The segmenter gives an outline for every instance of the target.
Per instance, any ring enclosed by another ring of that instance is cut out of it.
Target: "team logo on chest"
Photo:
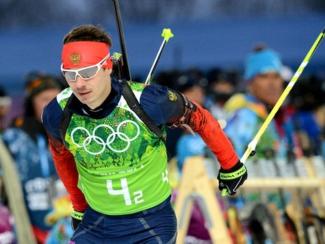
[[[137,139],[140,133],[140,129],[138,124],[131,120],[124,120],[117,125],[116,130],[111,126],[106,124],[101,124],[90,130],[86,128],[81,126],[74,128],[71,132],[71,139],[73,144],[79,148],[83,148],[86,152],[92,155],[98,155],[103,153],[107,149],[113,152],[118,153],[122,153],[126,151],[130,148],[131,142]]]

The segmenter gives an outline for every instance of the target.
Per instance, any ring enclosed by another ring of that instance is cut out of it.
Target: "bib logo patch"
[[[173,102],[175,102],[177,99],[177,97],[175,93],[169,90],[168,91],[168,99]]]

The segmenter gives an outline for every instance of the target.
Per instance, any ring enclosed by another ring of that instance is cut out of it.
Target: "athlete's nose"
[[[86,81],[78,75],[77,76],[75,83],[75,87],[78,89],[82,89],[81,88],[85,87],[85,83]]]

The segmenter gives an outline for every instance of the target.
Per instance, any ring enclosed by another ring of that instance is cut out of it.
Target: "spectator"
[[[249,143],[253,138],[282,93],[283,87],[283,80],[281,76],[282,67],[283,67],[280,57],[276,52],[268,48],[262,47],[257,47],[248,57],[246,61],[244,78],[247,86],[247,94],[235,94],[227,103],[225,107],[232,115],[225,129],[226,132],[232,141],[239,155],[243,154]],[[275,120],[271,121],[269,126],[258,143],[256,151],[260,156],[264,157],[266,152],[270,150],[276,150],[281,156],[285,157],[288,149],[293,148],[293,132],[291,118],[292,111],[284,106],[276,115]]]
[[[208,72],[207,76],[209,81],[207,93],[209,100],[208,109],[216,119],[218,119],[223,128],[226,124],[227,115],[224,109],[224,105],[230,97],[234,94],[236,87],[236,72],[229,72],[223,71],[219,69],[213,69]]]
[[[299,141],[301,145],[302,150],[305,155],[322,155],[322,132],[324,129],[324,123],[325,119],[324,106],[325,102],[324,93],[323,80],[315,76],[310,76],[300,80],[296,85],[291,97],[291,102],[297,111],[293,118],[295,128],[299,133],[300,137],[297,139],[304,139]]]
[[[4,88],[2,87],[0,87],[0,134],[6,127],[6,117],[10,109],[11,103],[11,99],[7,94]]]
[[[1,200],[0,202],[0,243],[15,243],[15,236],[14,232],[13,219],[11,214],[8,208],[1,203]],[[1,184],[1,180],[0,178],[0,182]]]
[[[204,90],[205,80],[201,79],[197,79],[189,75],[185,74],[179,76],[176,82],[176,90],[180,92],[185,92],[186,90],[186,96],[193,100],[195,102],[201,105],[201,106],[204,105],[205,99],[205,92]]]
[[[0,136],[6,127],[6,122],[7,118],[6,118],[10,109],[11,103],[11,99],[7,94],[4,88],[0,86]],[[0,169],[0,204],[4,204],[5,206],[2,207],[8,206],[7,205],[7,195],[5,191],[2,177],[3,175],[2,169]]]
[[[44,106],[60,92],[61,86],[56,79],[47,75],[38,74],[31,77],[26,83],[25,114],[23,117],[15,119],[11,127],[5,130],[3,134],[3,139],[15,161],[22,185],[25,201],[34,233],[38,243],[44,243],[45,239],[50,227],[45,224],[44,219],[47,214],[52,210],[51,197],[51,186],[53,182],[58,179],[53,165],[52,159],[49,152],[47,144],[47,138],[41,122],[41,116]]]

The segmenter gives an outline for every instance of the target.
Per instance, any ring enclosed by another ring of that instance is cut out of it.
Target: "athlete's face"
[[[93,78],[89,79],[84,79],[78,75],[75,81],[67,81],[69,85],[73,91],[75,95],[79,100],[81,102],[85,104],[89,107],[93,109],[101,105],[107,97],[111,90],[111,77],[112,69],[105,68],[101,68],[98,72]]]

